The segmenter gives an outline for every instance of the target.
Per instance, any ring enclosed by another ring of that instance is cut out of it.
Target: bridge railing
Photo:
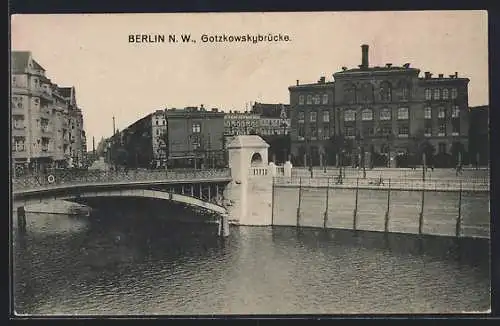
[[[385,178],[367,178],[345,177],[341,178],[337,177],[317,177],[313,178],[305,177],[294,177],[290,178],[282,177],[274,177],[274,184],[277,186],[310,187],[350,188],[385,189],[415,190],[454,191],[458,191],[461,189],[464,191],[490,191],[490,184],[489,180],[483,179],[471,179],[467,180],[447,179],[441,179],[425,180],[409,178],[397,178],[393,179]]]
[[[134,182],[166,181],[170,180],[175,181],[185,181],[208,180],[216,178],[230,178],[231,174],[230,169],[194,170],[189,171],[185,170],[180,171],[172,170],[139,170],[117,171],[83,170],[71,170],[55,171],[51,173],[36,174],[17,177],[12,179],[13,191],[19,191],[32,189],[56,187],[64,185],[73,185],[92,184],[111,183]]]

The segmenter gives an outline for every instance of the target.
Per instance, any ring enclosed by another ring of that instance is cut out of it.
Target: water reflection
[[[264,228],[232,227],[230,238],[224,241],[216,237],[216,225],[185,222],[190,219],[189,213],[172,208],[140,211],[127,208],[119,212],[102,211],[90,217],[72,218],[57,216],[64,223],[74,223],[73,231],[44,232],[48,226],[29,228],[26,236],[15,239],[15,303],[17,312],[32,314],[249,314],[327,313],[458,312],[465,310],[484,310],[489,308],[489,243],[483,240],[465,240],[458,242],[453,239],[377,233],[285,227]]]

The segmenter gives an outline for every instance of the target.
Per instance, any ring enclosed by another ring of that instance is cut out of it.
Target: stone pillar
[[[254,135],[244,135],[240,136],[236,136],[227,146],[229,161],[229,166],[233,180],[229,183],[224,191],[224,196],[228,204],[226,207],[231,221],[236,224],[247,225],[270,225],[272,217],[272,172],[265,175],[250,175],[250,168],[255,167],[263,168],[269,171],[268,162],[268,150],[269,146],[261,137]],[[253,155],[260,156],[260,160],[252,162]]]
[[[292,165],[290,161],[286,161],[288,162],[285,162],[284,167],[284,176],[287,177],[291,178],[292,174]]]

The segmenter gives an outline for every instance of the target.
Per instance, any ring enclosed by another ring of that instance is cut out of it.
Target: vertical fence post
[[[358,176],[356,184],[355,201],[355,207],[353,213],[353,230],[356,230],[357,228],[357,216],[358,200],[359,182],[359,178]]]
[[[299,189],[298,204],[296,218],[296,226],[299,227],[300,225],[300,209],[301,205],[302,187],[302,180],[300,176],[299,178]]]
[[[461,231],[461,211],[462,193],[462,180],[460,180],[459,196],[458,205],[458,215],[456,223],[456,236],[457,238],[460,237]]]
[[[326,197],[326,206],[324,214],[324,218],[323,225],[326,230],[328,219],[329,201],[329,178],[327,178],[327,182]]]
[[[422,190],[421,199],[421,208],[419,216],[419,235],[421,235],[423,230],[424,209],[425,201],[425,185]]]
[[[18,225],[19,231],[23,233],[26,232],[26,218],[25,207],[23,206],[21,206],[17,208],[17,213]]]
[[[389,179],[388,187],[387,200],[387,206],[385,216],[384,231],[387,232],[389,231],[389,223],[390,207],[390,203],[391,185],[391,179]]]
[[[275,225],[274,224],[274,213],[275,195],[275,179],[273,176],[272,181],[272,191],[271,206],[272,210],[271,215],[271,226]]]

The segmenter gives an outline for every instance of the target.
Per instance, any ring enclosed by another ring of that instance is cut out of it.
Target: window
[[[166,124],[166,120],[162,120],[162,125],[165,125]]]
[[[192,141],[193,149],[195,150],[199,148],[200,146],[200,140],[199,136],[196,135],[192,137]]]
[[[344,102],[349,103],[355,103],[356,101],[356,89],[355,85],[345,85],[344,92]]]
[[[348,110],[344,112],[344,121],[355,121],[356,119],[356,112],[353,110]]]
[[[299,123],[298,126],[298,136],[299,140],[303,140],[305,136],[305,130],[304,123]]]
[[[460,110],[458,106],[454,106],[452,109],[452,118],[459,118],[460,114]]]
[[[157,129],[156,131],[156,135],[159,136],[160,134],[160,130]]]
[[[373,120],[373,111],[370,109],[366,109],[362,111],[362,120],[365,121],[369,121]]]
[[[407,85],[405,84],[404,83],[401,87],[401,100],[406,101],[408,100],[409,94],[409,89]]]
[[[365,127],[367,128],[363,128],[363,135],[366,137],[375,135],[374,134],[374,128],[372,127]]]
[[[362,100],[365,102],[369,102],[373,101],[373,85],[370,83],[365,83],[362,87]]]
[[[317,112],[313,111],[311,111],[310,114],[310,122],[316,122],[317,120]]]
[[[387,108],[385,108],[380,111],[380,120],[391,120],[391,110]]]
[[[432,94],[432,90],[428,88],[426,89],[425,90],[425,100],[431,100]]]
[[[434,89],[434,91],[433,96],[434,100],[439,100],[440,98],[440,90],[441,89],[438,88]]]
[[[310,133],[311,139],[316,139],[317,137],[317,129],[316,125],[310,125]]]
[[[445,108],[441,107],[440,109],[439,107],[438,114],[438,118],[440,119],[444,119],[446,117],[446,113]]]
[[[398,129],[398,136],[401,138],[407,138],[409,134],[409,130],[408,125],[400,125]]]
[[[158,120],[156,120],[156,124],[158,127],[159,123]]]
[[[449,90],[446,88],[445,87],[442,91],[442,99],[447,100],[449,96]]]
[[[438,132],[438,136],[445,136],[446,134],[446,123],[440,123],[439,126]]]
[[[314,104],[318,105],[319,104],[321,103],[321,99],[319,94],[316,94],[314,97]]]
[[[201,125],[198,123],[193,123],[192,126],[192,132],[195,133],[200,133],[201,131]]]
[[[24,127],[24,117],[22,116],[13,116],[13,128],[16,129],[23,129]]]
[[[312,104],[312,95],[307,95],[307,102],[305,103],[309,104]]]
[[[323,94],[322,100],[322,104],[328,104],[328,94]]]
[[[24,151],[25,149],[25,138],[23,137],[14,137],[13,151],[20,152]]]
[[[299,105],[303,105],[304,103],[304,95],[299,95]]]
[[[381,131],[383,136],[387,136],[392,134],[392,128],[390,127],[385,126],[387,127],[382,127]]]
[[[456,99],[458,94],[457,95],[457,90],[456,88],[452,88],[451,91],[451,97],[452,99]]]
[[[425,122],[424,131],[424,136],[427,137],[431,137],[432,135],[432,123],[431,121],[427,121]]]
[[[398,111],[398,120],[407,120],[409,119],[409,115],[408,108],[399,108]]]
[[[330,129],[328,124],[324,124],[323,129],[323,136],[326,140],[327,139],[330,137]]]
[[[453,119],[452,122],[452,136],[459,136],[460,132],[460,120],[458,119]]]
[[[432,111],[431,107],[425,107],[424,112],[424,118],[427,119],[432,119]]]
[[[348,137],[354,137],[355,135],[355,128],[350,126],[346,126],[344,132],[345,130],[345,136]]]
[[[380,97],[381,101],[391,101],[392,95],[392,91],[391,86],[389,82],[382,82],[380,88]]]
[[[299,111],[298,114],[298,120],[300,121],[304,121],[304,113],[303,111]]]
[[[323,122],[328,122],[330,121],[329,116],[329,111],[323,111]]]

